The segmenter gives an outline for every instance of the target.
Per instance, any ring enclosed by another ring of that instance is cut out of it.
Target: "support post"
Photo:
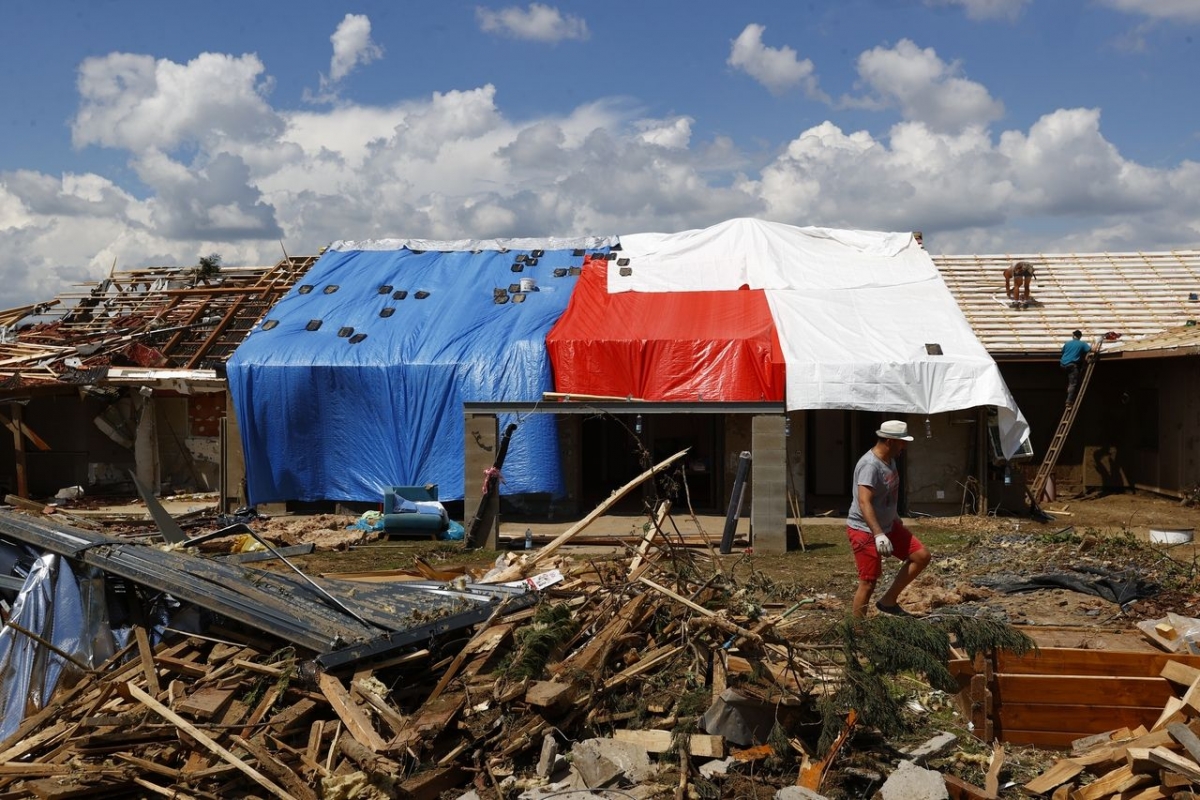
[[[490,471],[501,457],[498,416],[493,414],[465,414],[464,419],[464,524],[467,529],[464,538],[466,546],[499,549],[499,496],[498,485],[493,492],[487,490],[496,480],[490,476]]]
[[[22,406],[18,403],[12,403],[11,408],[13,425],[14,449],[16,476],[16,492],[20,497],[28,498],[28,486],[26,460],[26,454],[24,444],[24,436],[22,432]]]
[[[753,458],[751,474],[751,540],[756,552],[773,553],[787,552],[787,499],[785,417],[779,414],[753,416],[751,434]]]

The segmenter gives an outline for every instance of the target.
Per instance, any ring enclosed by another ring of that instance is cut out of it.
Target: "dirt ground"
[[[1137,620],[1162,617],[1168,610],[1188,616],[1200,615],[1191,585],[1196,575],[1197,543],[1169,547],[1149,545],[1150,529],[1200,529],[1200,510],[1160,496],[1143,493],[1119,493],[1046,504],[1052,520],[1040,523],[1027,517],[918,517],[907,523],[935,555],[930,568],[905,593],[901,602],[916,614],[961,607],[1000,615],[1011,623],[1038,629],[1040,644],[1060,646],[1152,647],[1133,627]],[[841,518],[802,519],[803,547],[781,555],[764,555],[747,546],[748,520],[740,520],[737,544],[728,556],[715,553],[725,519],[673,515],[665,527],[670,538],[686,538],[689,550],[704,557],[715,556],[721,568],[762,588],[763,599],[773,605],[805,601],[797,622],[820,629],[845,613],[858,581]],[[493,551],[467,551],[459,543],[412,539],[379,540],[375,534],[345,529],[355,518],[321,513],[313,516],[283,516],[255,522],[255,529],[279,544],[316,543],[316,553],[293,559],[303,570],[315,574],[410,568],[418,556],[429,563],[485,570],[504,554]],[[1086,579],[1104,575],[1159,585],[1155,596],[1120,605],[1104,597],[1061,588],[1005,593],[985,585],[1003,578],[1022,579],[1050,574]],[[632,541],[645,530],[646,516],[605,516],[578,538]],[[528,526],[542,545],[570,527],[570,523],[536,523],[523,520],[502,520],[501,538],[520,539]],[[607,543],[564,547],[560,552],[578,560],[617,557],[627,548]],[[899,562],[890,560],[883,581],[889,580]]]

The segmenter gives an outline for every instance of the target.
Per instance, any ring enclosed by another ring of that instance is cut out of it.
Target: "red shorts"
[[[869,582],[877,582],[882,573],[882,560],[875,546],[874,534],[847,527],[847,535],[853,551],[860,581]],[[887,535],[893,545],[893,555],[903,561],[912,553],[923,549],[923,544],[897,518]]]

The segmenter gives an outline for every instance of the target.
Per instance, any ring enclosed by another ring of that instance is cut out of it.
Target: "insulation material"
[[[606,274],[620,270],[619,262],[598,258],[585,260],[582,275],[567,310],[547,338],[558,392],[631,397],[652,401],[780,402],[784,394],[784,358],[763,291],[714,291],[608,294]]]
[[[251,334],[228,362],[227,371],[242,440],[250,502],[337,500],[380,502],[386,487],[437,483],[441,500],[464,498],[464,402],[535,401],[554,386],[544,338],[568,304],[584,254],[581,250],[469,251],[382,249],[330,249]],[[502,493],[563,493],[555,419],[547,414],[521,418],[505,463]],[[521,280],[536,282],[536,290],[521,291]],[[504,417],[500,427],[517,420]]]

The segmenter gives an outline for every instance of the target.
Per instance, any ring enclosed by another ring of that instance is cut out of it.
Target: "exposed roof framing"
[[[67,291],[48,302],[0,312],[0,395],[38,385],[78,382],[71,378],[81,373],[94,377],[96,370],[112,366],[137,366],[192,370],[211,369],[224,362],[271,307],[314,263],[317,256],[287,257],[273,266],[225,267],[206,279],[199,276],[195,267],[164,267],[114,272],[94,286]],[[35,317],[34,323],[18,326],[18,322]]]
[[[1111,331],[1121,334],[1120,348],[1132,354],[1135,341],[1200,320],[1200,249],[1163,252],[1076,254],[1026,254],[933,256],[933,260],[979,339],[995,358],[1055,357],[1073,329],[1081,329],[1089,340]],[[1020,259],[1031,263],[1035,270],[1030,308],[1012,309],[1005,298],[1004,269]],[[1144,353],[1157,348],[1141,346],[1138,351]]]

